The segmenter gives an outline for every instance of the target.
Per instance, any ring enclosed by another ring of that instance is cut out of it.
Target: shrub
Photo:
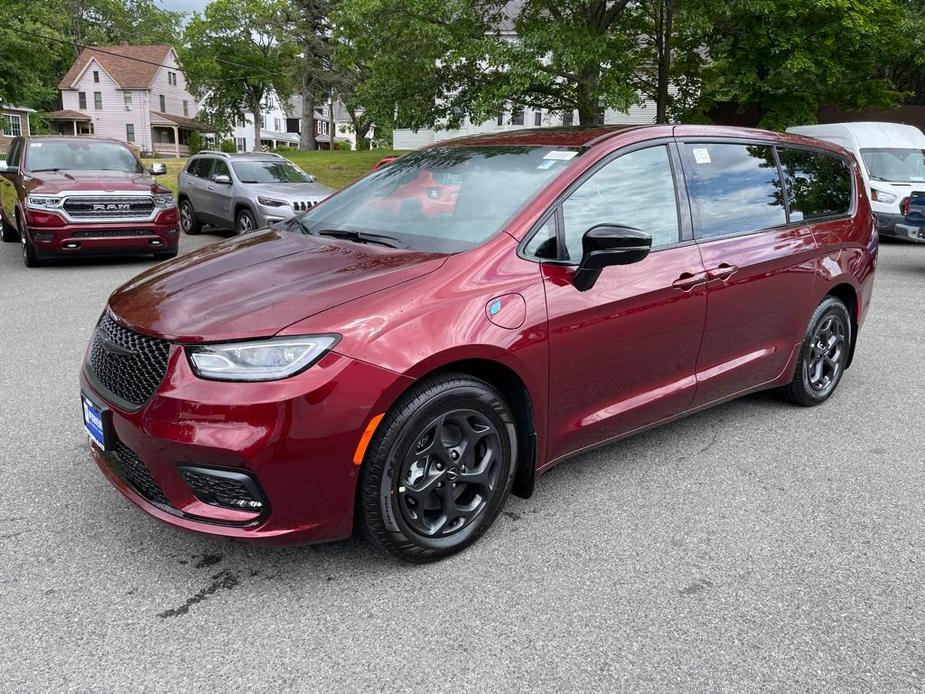
[[[237,153],[237,144],[232,140],[226,139],[222,140],[219,146],[220,151],[226,153]]]
[[[194,155],[207,148],[207,144],[199,132],[193,131],[188,138],[188,144],[190,155]]]

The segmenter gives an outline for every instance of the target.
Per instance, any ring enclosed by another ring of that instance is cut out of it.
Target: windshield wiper
[[[58,172],[62,170],[62,168],[59,167],[55,168],[48,168],[30,169],[28,173],[49,172]]]
[[[344,230],[330,229],[317,232],[316,235],[321,236],[327,236],[340,239],[348,240],[360,243],[373,243],[395,248],[407,247],[396,238],[391,236],[351,230]]]

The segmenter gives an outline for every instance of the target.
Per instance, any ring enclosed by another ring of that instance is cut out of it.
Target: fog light
[[[51,232],[32,232],[32,236],[33,240],[38,241],[42,241],[46,242],[51,240],[54,238],[54,234]]]
[[[256,480],[251,475],[241,472],[212,468],[185,466],[178,467],[180,472],[195,497],[200,501],[207,504],[221,507],[256,512],[262,512],[267,504],[265,497]]]
[[[158,239],[154,239],[150,241],[150,245],[155,246],[159,246],[164,245],[162,241]]]
[[[66,249],[75,249],[79,248],[80,244],[77,242],[70,241],[72,242],[65,242],[62,246]]]

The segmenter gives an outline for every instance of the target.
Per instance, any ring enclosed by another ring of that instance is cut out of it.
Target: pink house
[[[132,144],[143,152],[158,152],[164,156],[187,156],[189,135],[195,131],[206,132],[211,129],[196,120],[198,105],[193,96],[187,91],[185,77],[173,48],[167,45],[119,45],[86,47],[59,83],[62,109],[49,114],[53,131],[60,134],[114,138]]]

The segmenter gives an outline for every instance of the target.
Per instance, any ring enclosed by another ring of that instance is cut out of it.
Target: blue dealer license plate
[[[84,426],[91,440],[102,450],[106,450],[106,442],[104,418],[105,415],[103,409],[97,406],[85,396],[82,395]]]

